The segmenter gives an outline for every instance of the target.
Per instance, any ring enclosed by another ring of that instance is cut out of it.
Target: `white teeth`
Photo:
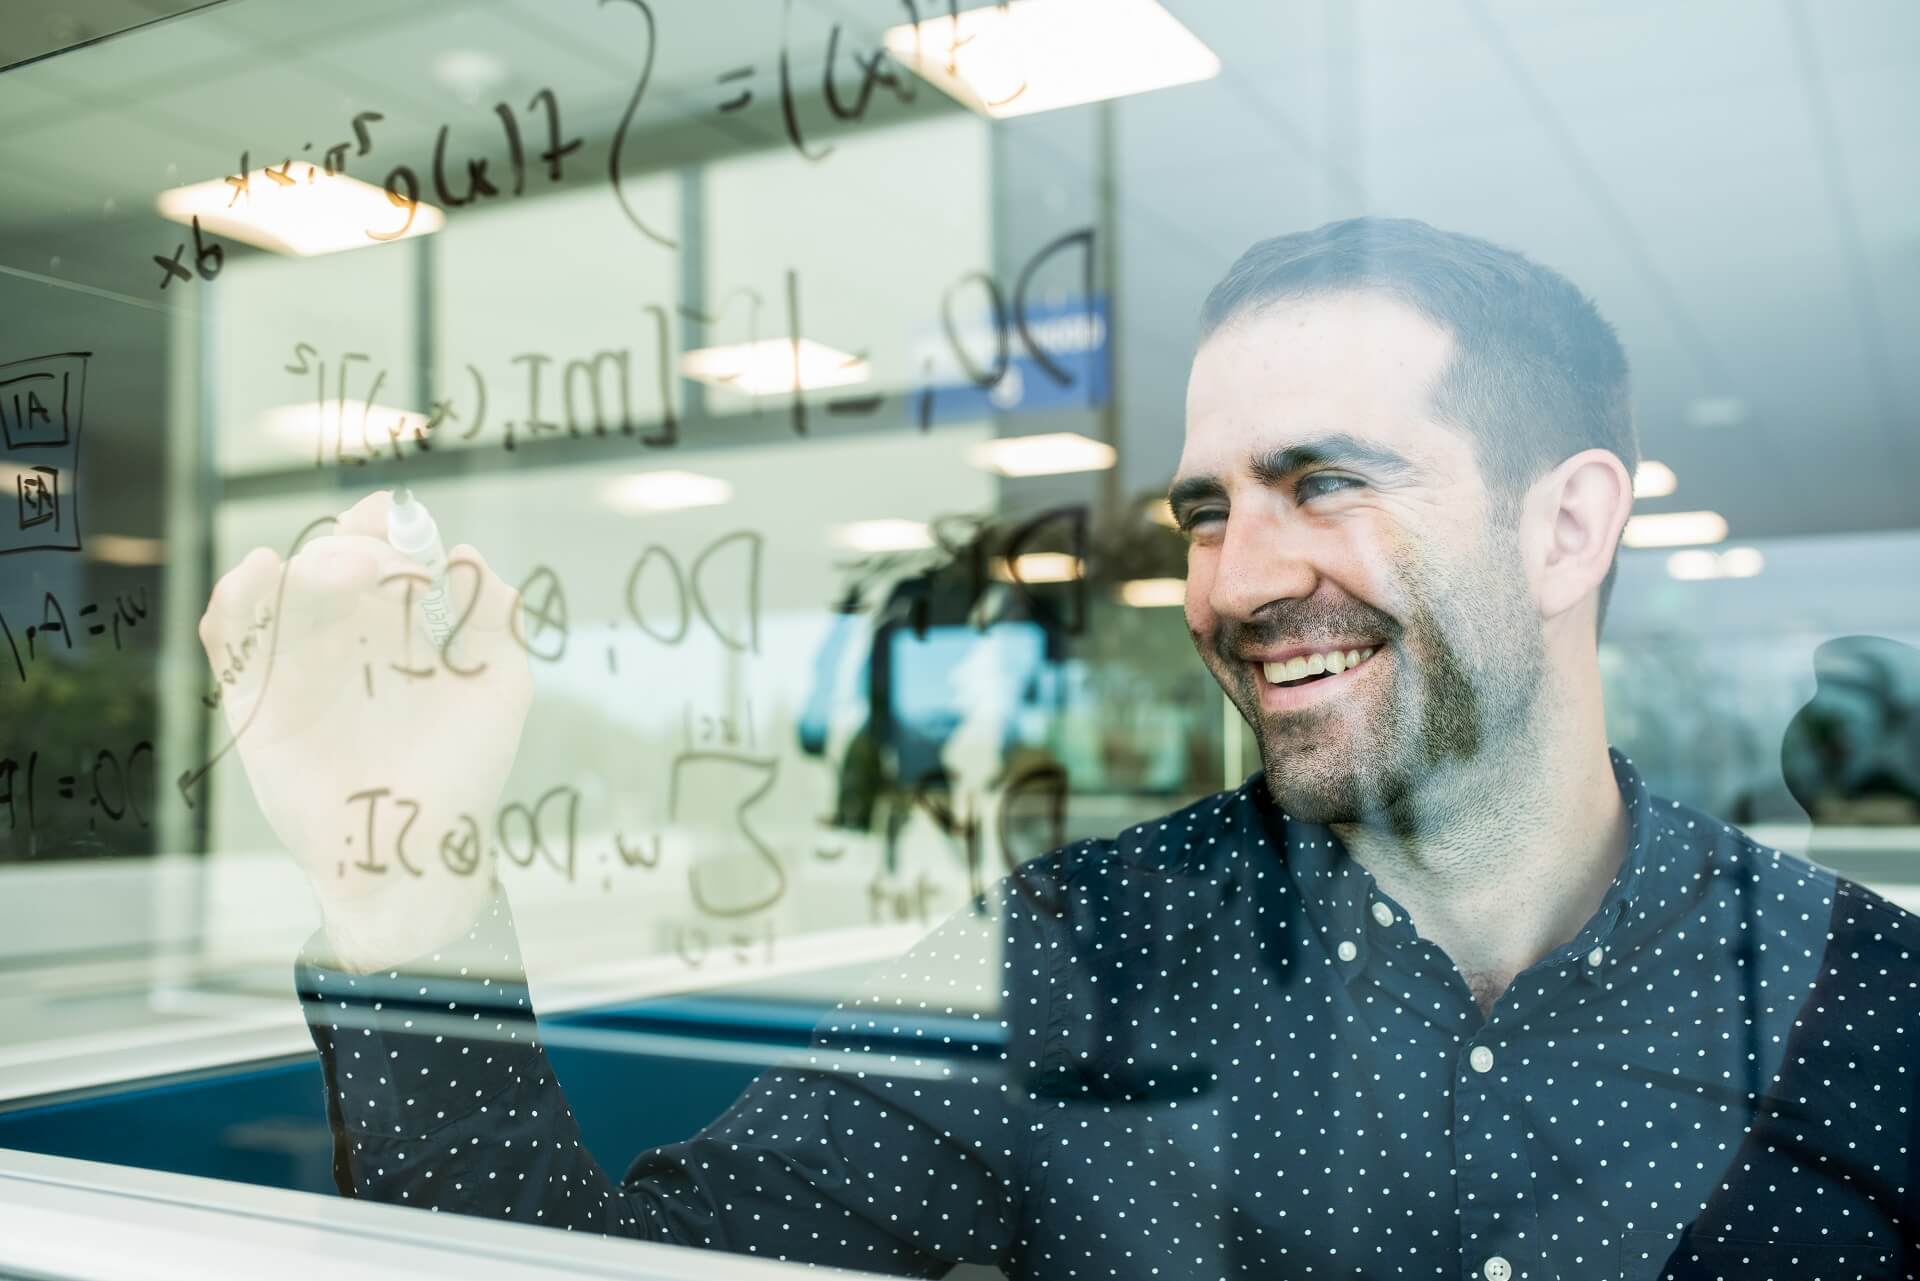
[[[1285,661],[1262,664],[1266,680],[1276,684],[1297,681],[1309,676],[1325,674],[1340,674],[1357,666],[1375,653],[1375,648],[1369,647],[1364,649],[1336,650],[1293,657]]]

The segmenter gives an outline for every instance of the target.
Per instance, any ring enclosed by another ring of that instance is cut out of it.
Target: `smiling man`
[[[1413,222],[1353,220],[1255,245],[1209,298],[1191,376],[1186,442],[1170,499],[1190,545],[1186,619],[1201,656],[1257,733],[1263,769],[1242,786],[1101,841],[1082,841],[1026,865],[827,1019],[797,1062],[769,1071],[692,1139],[642,1152],[616,1180],[587,1151],[542,1042],[502,891],[457,920],[334,888],[340,833],[317,830],[296,803],[316,758],[370,738],[265,704],[268,750],[241,742],[249,776],[327,908],[295,971],[324,1069],[342,1193],[588,1231],[925,1276],[971,1261],[1023,1278],[1170,1277],[1521,1279],[1913,1277],[1919,1189],[1914,918],[1848,880],[1770,851],[1708,815],[1656,797],[1607,742],[1596,646],[1636,458],[1623,354],[1612,332],[1573,285],[1510,251]],[[374,499],[284,572],[307,595],[374,593],[381,567]],[[512,750],[519,708],[507,687],[496,732],[410,707],[407,744],[445,733],[449,760]],[[265,559],[236,570],[202,628],[210,652],[274,578]],[[335,601],[299,642],[359,644],[354,612]]]
[[[1572,936],[1596,908],[1626,849],[1626,816],[1607,752],[1595,639],[1638,458],[1623,354],[1609,326],[1568,282],[1492,245],[1405,222],[1365,221],[1262,243],[1247,254],[1208,299],[1190,384],[1186,445],[1169,502],[1190,543],[1186,616],[1199,652],[1257,734],[1269,793],[1292,818],[1330,825],[1352,855],[1461,969],[1484,1013],[1521,968]]]

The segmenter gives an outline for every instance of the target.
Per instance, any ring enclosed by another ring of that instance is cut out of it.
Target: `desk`
[[[78,1281],[175,1281],[317,1275],[421,1281],[477,1281],[617,1277],[627,1281],[689,1281],[722,1277],[767,1281],[798,1277],[853,1277],[859,1274],[459,1216],[427,1214],[395,1206],[31,1153],[0,1151],[0,1275]]]

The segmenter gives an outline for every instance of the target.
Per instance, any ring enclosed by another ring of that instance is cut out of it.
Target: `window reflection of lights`
[[[981,442],[971,450],[970,459],[974,465],[1010,477],[1034,476],[1109,469],[1115,465],[1117,455],[1112,446],[1076,433],[1047,433]]]
[[[89,558],[107,563],[126,566],[156,566],[164,563],[166,546],[164,540],[157,538],[95,533],[87,535],[85,547]]]
[[[1119,586],[1118,595],[1124,605],[1141,608],[1170,607],[1185,606],[1185,580],[1174,578],[1154,578],[1123,581]]]
[[[1630,518],[1623,533],[1622,540],[1626,546],[1638,548],[1678,546],[1721,542],[1727,537],[1728,527],[1725,518],[1712,510],[1640,515]]]
[[[1018,581],[1024,584],[1044,584],[1076,581],[1082,577],[1084,566],[1080,558],[1066,553],[1036,552],[1016,556],[1010,566],[1005,558],[996,558],[992,567],[992,577],[1004,582]]]
[[[1667,558],[1667,570],[1671,578],[1683,581],[1697,581],[1724,578],[1744,578],[1756,576],[1764,569],[1764,555],[1756,548],[1741,545],[1718,552],[1704,549],[1693,549],[1674,553]]]
[[[1633,497],[1638,498],[1652,498],[1670,496],[1677,487],[1677,476],[1666,464],[1653,460],[1644,460],[1638,465],[1633,478]]]
[[[680,369],[687,378],[714,386],[728,386],[757,397],[865,383],[871,376],[870,362],[805,338],[783,337],[742,344],[704,348],[684,353]]]
[[[308,182],[305,168],[295,167],[287,184],[285,171],[252,170],[244,176],[245,192],[223,177],[160,192],[156,202],[161,215],[187,226],[197,217],[202,232],[286,254],[313,256],[425,235],[441,230],[446,221],[441,209],[424,202],[404,202],[381,188],[344,174],[328,176],[317,170]],[[183,259],[191,261],[196,246],[188,243]]]
[[[1220,58],[1155,0],[1014,0],[1009,3],[944,14],[887,30],[884,40],[891,55],[966,106],[998,119],[1122,97],[1212,78],[1221,72]]]
[[[602,487],[602,496],[607,505],[626,514],[641,514],[689,509],[723,504],[731,500],[733,492],[730,484],[725,480],[682,470],[662,470],[632,474],[614,479]]]
[[[930,549],[935,544],[929,528],[924,522],[903,519],[886,518],[852,522],[837,526],[832,533],[833,545],[847,550],[864,553],[906,552]]]
[[[397,431],[401,439],[412,441],[429,426],[427,417],[419,412],[358,400],[327,400],[287,404],[267,410],[263,416],[268,433],[309,451],[319,447],[331,452],[337,446],[343,453],[359,453],[388,447]]]
[[[1749,411],[1746,402],[1739,398],[1731,396],[1715,396],[1693,399],[1686,407],[1686,419],[1691,426],[1698,428],[1721,428],[1738,426],[1747,421]]]

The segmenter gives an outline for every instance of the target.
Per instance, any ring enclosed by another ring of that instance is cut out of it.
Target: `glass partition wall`
[[[1906,903],[1920,901],[1920,693],[1915,376],[1898,354],[1915,338],[1914,16],[1902,7],[1410,6],[1043,1],[949,6],[826,0],[446,0],[407,6],[228,0],[0,70],[0,491],[0,1107],[33,1109],[316,1057],[292,968],[360,896],[388,896],[433,939],[497,876],[518,954],[498,970],[598,1055],[573,1104],[612,1177],[633,1157],[591,1127],[646,1096],[661,1062],[740,1062],[727,1045],[813,1024],[855,993],[885,1005],[892,1050],[933,1039],[1018,1067],[1017,867],[1140,827],[1260,775],[1263,746],[1210,671],[1167,488],[1182,464],[1203,300],[1250,244],[1356,217],[1411,218],[1509,249],[1572,280],[1617,332],[1632,371],[1633,502],[1597,652],[1607,737],[1657,792]],[[1098,1105],[1146,1110],[1131,1140],[1170,1161],[1158,1229],[1192,1233],[1201,1259],[1242,1258],[1251,1212],[1154,1099],[1163,1082]],[[317,1074],[288,1148],[318,1153],[290,1183],[347,1190]],[[1023,1226],[988,1248],[927,1253],[1045,1275],[1050,1254],[1029,1208],[1000,1208]],[[1196,1085],[1209,1155],[1241,1144],[1239,1115]],[[685,1139],[713,1118],[665,1106],[649,1143]],[[137,1142],[84,1154],[164,1166]],[[821,1258],[906,1271],[920,1255]],[[18,1143],[64,1151],[57,1117]],[[1304,1228],[1275,1258],[1321,1258]]]

